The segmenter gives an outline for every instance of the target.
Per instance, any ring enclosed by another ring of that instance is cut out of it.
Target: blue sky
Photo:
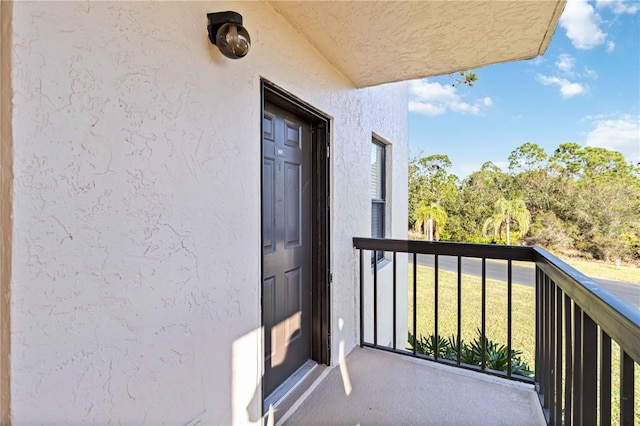
[[[472,88],[462,85],[452,87],[453,80],[448,75],[410,82],[409,144],[411,157],[446,153],[453,163],[451,171],[461,178],[478,169],[485,161],[492,161],[506,171],[509,152],[526,142],[537,143],[550,154],[563,142],[574,142],[584,146],[597,146],[622,152],[628,161],[640,163],[640,0],[627,1],[609,0],[569,0],[553,37],[544,55],[532,60],[493,65],[474,70],[480,79]]]

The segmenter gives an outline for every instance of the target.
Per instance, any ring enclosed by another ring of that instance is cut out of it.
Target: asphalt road
[[[640,284],[635,284],[597,278],[591,278],[596,282],[615,295],[623,300],[640,309]],[[522,266],[513,264],[512,267],[512,282],[515,284],[525,285],[533,287],[535,284],[535,268]],[[499,262],[486,260],[486,274],[487,278],[505,281],[507,280],[507,261]],[[481,276],[481,260],[473,258],[462,258],[462,273],[477,276]],[[457,272],[457,258],[450,256],[439,256],[439,269],[443,270]],[[418,255],[418,265],[433,267],[433,256]]]

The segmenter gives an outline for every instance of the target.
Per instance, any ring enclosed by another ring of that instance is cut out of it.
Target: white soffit
[[[281,14],[301,33],[342,73],[358,87],[362,87],[444,74],[508,61],[532,58],[545,53],[567,0],[464,0],[419,1],[270,1],[274,8]]]

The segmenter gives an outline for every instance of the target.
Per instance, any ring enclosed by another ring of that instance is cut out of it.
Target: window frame
[[[373,206],[382,206],[381,211],[381,215],[378,216],[379,221],[378,225],[381,234],[381,238],[386,238],[387,194],[386,164],[387,162],[387,144],[378,139],[374,136],[371,137],[371,149],[380,149],[382,154],[380,163],[380,174],[379,179],[381,183],[381,198],[374,198],[373,194],[371,194],[371,209],[372,215],[371,220],[372,232],[373,230]],[[385,259],[385,251],[377,251],[376,255],[377,259],[374,259],[374,253],[371,254],[371,261],[372,265]]]

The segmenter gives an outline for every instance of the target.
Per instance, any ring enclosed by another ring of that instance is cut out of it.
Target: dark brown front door
[[[310,294],[312,274],[311,265],[312,237],[312,154],[311,131],[309,122],[269,103],[265,103],[263,122],[263,204],[262,208],[263,232],[263,319],[265,330],[265,362],[264,395],[268,396],[310,358]]]

